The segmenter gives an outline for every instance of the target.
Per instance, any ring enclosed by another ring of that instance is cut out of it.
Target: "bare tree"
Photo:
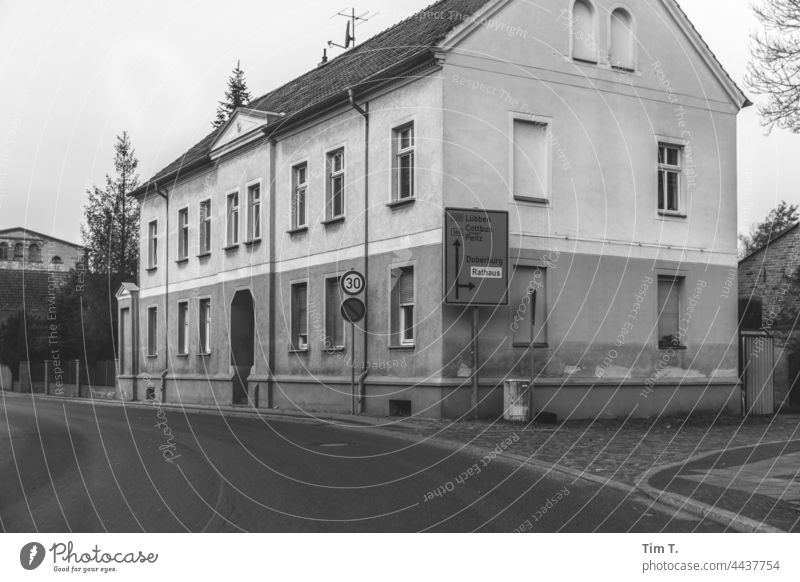
[[[759,106],[764,125],[771,129],[776,125],[800,134],[800,0],[762,0],[754,6],[755,13],[764,28],[753,35],[752,59],[749,66],[747,81],[752,90],[767,97]]]

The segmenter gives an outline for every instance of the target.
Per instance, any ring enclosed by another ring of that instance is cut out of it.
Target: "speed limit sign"
[[[364,292],[366,284],[365,278],[359,271],[351,270],[343,275],[340,280],[340,286],[343,292],[352,296],[358,295]]]

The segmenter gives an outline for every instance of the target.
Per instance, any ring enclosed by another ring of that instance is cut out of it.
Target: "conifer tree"
[[[216,117],[212,124],[215,128],[219,128],[227,122],[231,115],[237,108],[248,104],[252,98],[248,90],[244,74],[240,67],[240,62],[237,60],[237,65],[228,80],[228,86],[225,95],[225,101],[220,101],[216,113]]]

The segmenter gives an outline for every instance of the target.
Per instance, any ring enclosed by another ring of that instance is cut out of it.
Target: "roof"
[[[329,100],[346,94],[349,89],[367,81],[376,81],[390,79],[390,72],[400,65],[423,55],[428,54],[454,29],[465,22],[468,18],[494,0],[440,0],[343,54],[264,95],[251,101],[247,108],[259,111],[285,113],[284,123],[289,117],[324,103]],[[136,195],[143,193],[149,186],[176,173],[210,162],[209,154],[212,144],[222,129],[218,129],[209,134],[180,157],[160,171],[131,194]]]
[[[34,238],[47,239],[71,246],[80,249],[85,249],[82,245],[61,239],[22,227],[11,227],[13,228],[0,229],[0,237],[4,236],[8,236],[8,234],[17,231],[21,231],[24,235],[25,238]]]
[[[771,237],[769,241],[757,249],[753,251],[739,261],[740,266],[744,262],[752,257],[756,254],[766,249],[775,242],[800,226],[800,222],[783,230]]]
[[[376,82],[390,80],[402,65],[425,55],[432,56],[433,50],[455,29],[466,23],[481,10],[498,0],[440,0],[346,52],[266,94],[251,101],[247,107],[252,110],[284,114],[283,119],[275,124],[288,123],[292,117],[337,98],[342,98],[348,90],[368,81]],[[206,136],[181,156],[168,165],[130,194],[136,196],[146,192],[148,188],[163,180],[173,179],[211,162],[209,153],[217,137],[226,129],[224,125]],[[689,25],[693,41],[722,82],[746,106],[751,104],[709,48],[676,0],[662,0],[663,4],[676,10],[683,22]]]

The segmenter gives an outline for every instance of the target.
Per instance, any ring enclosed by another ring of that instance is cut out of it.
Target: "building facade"
[[[736,115],[748,103],[674,1],[549,0],[536,6],[521,0],[444,0],[238,110],[232,119],[134,192],[141,203],[141,282],[120,288],[120,387],[125,397],[143,399],[146,389],[163,385],[166,400],[325,411],[458,417],[471,410],[472,311],[443,304],[443,209],[474,208],[509,212],[510,274],[507,304],[478,309],[480,415],[501,414],[503,379],[531,376],[529,350],[534,343],[535,408],[572,419],[732,409],[738,406],[736,271]],[[339,313],[338,277],[352,268],[365,273],[367,314],[351,336]],[[529,291],[537,289],[535,328],[529,326]]]
[[[0,325],[13,314],[23,309],[30,314],[46,316],[48,305],[48,297],[53,295],[55,289],[63,283],[70,270],[83,261],[86,252],[82,246],[23,228],[18,227],[0,230]]]
[[[800,225],[795,225],[774,236],[768,244],[742,259],[739,265],[740,318],[745,328],[765,330],[775,338],[775,361],[773,371],[773,380],[776,408],[782,408],[788,405],[800,406],[800,349],[798,345],[798,317],[800,313],[800,290],[798,278],[800,265]]]

